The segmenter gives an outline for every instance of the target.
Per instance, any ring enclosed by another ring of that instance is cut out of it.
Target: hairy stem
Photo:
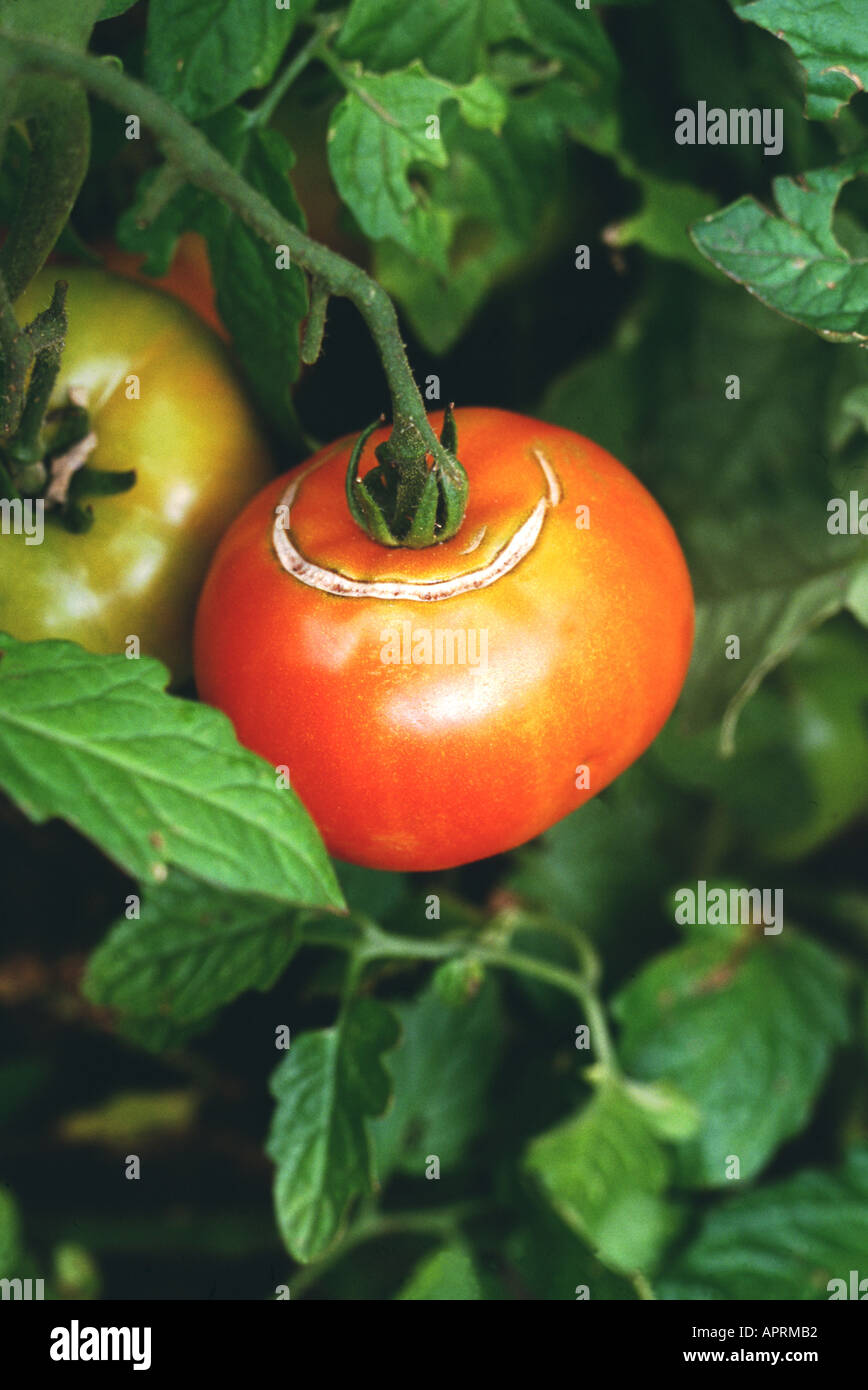
[[[657,1296],[648,1278],[641,1271],[635,1271],[630,1277],[632,1283],[640,1300],[647,1301],[656,1301]]]
[[[507,969],[568,993],[580,1002],[587,1018],[596,1057],[607,1073],[615,1078],[621,1074],[605,1011],[596,989],[596,982],[586,974],[570,970],[508,948],[466,941],[430,940],[400,937],[384,932],[375,923],[364,922],[364,940],[355,948],[349,974],[353,985],[357,984],[364,964],[376,959],[446,960],[457,955],[470,954],[482,963],[495,968]]]
[[[66,330],[65,303],[67,286],[65,281],[57,281],[49,308],[41,313],[24,329],[20,330],[2,274],[0,276],[0,382],[0,438],[12,442],[7,445],[7,458],[26,465],[40,458],[39,438],[45,413],[60,363]]]
[[[329,289],[321,280],[315,279],[311,285],[310,296],[310,305],[301,345],[301,360],[308,365],[315,363],[320,353],[324,334],[326,313],[329,296]]]
[[[340,27],[340,21],[331,16],[326,23],[320,25],[298,52],[259,103],[249,113],[250,125],[266,125],[283,98],[305,67],[316,57],[321,55],[321,47],[336,29]]]

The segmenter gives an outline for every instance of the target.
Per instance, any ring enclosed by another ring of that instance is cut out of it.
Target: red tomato
[[[215,291],[211,274],[206,242],[199,233],[189,232],[181,236],[170,268],[166,275],[158,278],[143,273],[140,268],[146,257],[124,251],[112,244],[99,248],[108,269],[144,284],[162,289],[189,305],[225,341],[229,341],[230,336],[217,314]]]
[[[439,870],[503,851],[529,840],[601,790],[641,754],[665,722],[683,685],[692,643],[693,603],[688,571],[674,532],[650,494],[605,450],[567,430],[497,409],[457,410],[458,452],[470,479],[470,497],[464,522],[455,538],[426,550],[387,549],[372,541],[352,520],[345,501],[345,475],[354,437],[332,443],[299,469],[268,486],[248,505],[221,542],[200,599],[193,657],[200,696],[229,713],[241,741],[288,774],[334,855],[359,864],[394,870]],[[370,437],[359,472],[366,474],[385,429]]]

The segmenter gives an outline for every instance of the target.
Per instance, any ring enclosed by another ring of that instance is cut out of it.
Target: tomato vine
[[[142,224],[155,217],[184,180],[215,195],[274,247],[287,246],[291,257],[314,279],[315,321],[307,340],[309,356],[322,336],[327,293],[348,298],[365,318],[380,355],[393,401],[393,428],[380,460],[401,477],[429,469],[441,495],[440,512],[448,511],[450,536],[460,524],[466,492],[466,476],[457,458],[431,431],[425,408],[408,363],[392,301],[382,288],[357,266],[306,236],[299,228],[283,218],[173,106],[143,84],[119,71],[115,65],[50,44],[5,33],[0,34],[0,53],[12,78],[30,75],[74,80],[124,113],[134,111],[159,141],[167,162],[151,186],[148,202],[139,219]],[[14,285],[27,279],[34,268],[31,250],[25,251],[14,243],[6,276]],[[435,515],[414,543],[430,544],[443,536]],[[319,35],[308,56],[321,51]]]

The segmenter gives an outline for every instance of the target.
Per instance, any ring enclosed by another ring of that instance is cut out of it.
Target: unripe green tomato
[[[87,463],[97,469],[137,472],[135,487],[121,494],[90,499],[95,521],[87,534],[71,534],[46,511],[43,542],[29,545],[24,534],[0,535],[0,628],[21,640],[70,639],[97,653],[125,652],[130,638],[139,638],[141,654],[153,655],[167,664],[177,683],[190,675],[192,626],[198,594],[217,543],[242,506],[270,478],[265,443],[222,343],[189,309],[164,293],[97,270],[65,269],[69,331],[51,406],[65,405],[71,388],[83,388],[97,443]],[[16,304],[19,322],[28,322],[49,303],[58,271],[43,271]]]

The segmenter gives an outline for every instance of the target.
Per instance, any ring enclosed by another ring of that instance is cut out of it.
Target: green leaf
[[[132,1014],[119,1014],[114,1021],[115,1032],[134,1046],[155,1054],[178,1051],[189,1045],[192,1040],[208,1031],[213,1021],[213,1016],[205,1016],[192,1022],[181,1024],[171,1018],[158,1015],[141,1016]]]
[[[542,53],[561,60],[565,71],[588,85],[608,107],[613,105],[614,86],[618,73],[618,64],[614,50],[592,4],[588,10],[580,10],[573,4],[566,4],[561,0],[516,0],[516,8],[522,16],[524,29],[523,37]]]
[[[658,845],[661,822],[674,803],[671,788],[661,788],[659,778],[640,767],[629,768],[613,786],[550,829],[540,840],[518,851],[517,869],[509,880],[509,887],[524,899],[568,921],[575,921],[596,938],[612,934],[619,924],[634,920],[638,912],[648,915],[649,905],[661,899],[668,880],[669,866]],[[629,876],[621,870],[625,860],[631,867]]]
[[[630,167],[628,174],[639,182],[643,201],[639,211],[607,229],[604,235],[607,243],[619,247],[637,244],[664,258],[683,262],[708,274],[713,274],[703,257],[698,254],[691,241],[689,233],[690,224],[711,212],[716,205],[716,199],[691,185],[677,183]]]
[[[463,119],[472,126],[499,131],[506,116],[506,103],[498,88],[486,77],[478,77],[464,87],[430,76],[419,62],[383,76],[360,72],[353,80],[352,89],[334,111],[329,130],[329,164],[338,190],[366,234],[374,240],[389,237],[416,256],[446,272],[446,252],[452,232],[452,217],[444,210],[430,204],[423,188],[410,185],[410,170],[418,164],[445,168],[449,159],[445,143],[430,122],[447,100],[456,99]]]
[[[140,920],[120,920],[90,958],[83,988],[92,1002],[143,1018],[156,1017],[184,1024],[204,1019],[247,989],[269,990],[292,958],[298,946],[294,915],[285,905],[257,897],[211,890],[179,874],[147,897]]]
[[[710,711],[720,704],[722,695],[730,694],[721,726],[721,750],[727,756],[735,746],[735,726],[741,712],[763,678],[789,656],[816,626],[835,616],[849,600],[850,589],[866,573],[868,546],[841,546],[837,552],[827,545],[825,572],[811,574],[810,565],[821,558],[808,549],[808,521],[805,517],[789,536],[784,525],[767,532],[768,551],[760,562],[746,567],[740,592],[704,603],[697,612],[694,656],[682,711],[692,727],[701,727]],[[747,657],[747,671],[726,671],[714,686],[714,665],[720,674],[720,652],[725,652],[731,633],[742,642],[740,659]],[[757,530],[755,546],[761,545],[761,527]],[[700,530],[696,527],[695,544],[700,544]],[[769,571],[779,571],[771,583]],[[750,595],[753,587],[753,609],[750,613]]]
[[[395,872],[376,870],[335,860],[334,866],[340,886],[351,912],[356,916],[363,915],[377,921],[383,921],[400,903],[408,889],[408,880],[406,876]]]
[[[12,221],[17,207],[24,197],[30,161],[30,146],[21,129],[12,124],[6,132],[0,165],[0,217],[7,226]]]
[[[539,94],[510,101],[508,117],[500,134],[471,128],[461,120],[455,107],[444,112],[440,130],[450,157],[447,167],[432,169],[427,179],[427,194],[433,208],[440,209],[450,228],[447,271],[430,266],[390,239],[378,242],[375,248],[375,275],[401,303],[418,337],[433,351],[442,355],[458,340],[482,300],[499,280],[543,258],[565,232],[570,219],[566,201],[565,151],[561,125]]]
[[[291,38],[298,20],[313,7],[313,0],[293,0],[291,7],[279,8],[273,3],[250,5],[248,0],[186,0],[182,7],[173,0],[150,0],[145,55],[145,80],[189,118],[197,120],[225,107],[251,88],[260,88],[270,81]]]
[[[48,34],[56,41],[78,49],[85,49],[94,24],[101,17],[104,0],[78,0],[71,6],[68,0],[0,0],[0,29],[23,37],[44,40]]]
[[[863,632],[843,618],[807,638],[788,663],[785,675],[787,705],[783,714],[778,701],[778,727],[787,727],[789,757],[799,759],[805,782],[805,793],[789,810],[790,825],[775,836],[775,814],[768,806],[765,826],[757,826],[769,853],[789,859],[799,858],[842,831],[868,804],[868,721],[864,718],[868,700],[868,645]],[[777,820],[785,819],[787,806],[777,809]]]
[[[143,226],[140,220],[142,209],[157,172],[149,169],[139,181],[134,201],[119,217],[116,228],[116,240],[123,249],[145,257],[141,269],[145,275],[164,276],[170,268],[180,236],[187,230],[200,230],[204,224],[208,203],[207,196],[189,184],[184,187],[160,209],[159,213]]]
[[[559,113],[571,136],[601,153],[614,153],[619,137],[618,107],[619,65],[614,49],[593,5],[586,12],[560,0],[516,0],[516,9],[521,13],[521,37],[541,55],[558,62],[563,78],[545,84],[545,97]]]
[[[483,1299],[482,1290],[471,1253],[462,1245],[452,1245],[436,1252],[421,1261],[395,1298],[401,1301],[468,1301]]]
[[[349,1005],[334,1028],[302,1035],[273,1074],[271,1088],[277,1102],[266,1150],[277,1166],[274,1193],[278,1225],[289,1252],[303,1263],[320,1257],[338,1239],[352,1199],[373,1191],[372,1149],[366,1119],[382,1113],[390,1098],[391,1084],[381,1054],[396,1045],[401,1030],[391,1010],[371,999],[359,999]]]
[[[300,372],[300,325],[307,312],[307,292],[303,275],[299,267],[277,268],[275,247],[253,232],[240,218],[229,214],[212,200],[203,223],[215,282],[217,310],[230,335],[258,404],[277,430],[286,434],[294,417],[290,389]],[[221,136],[231,161],[252,187],[265,196],[284,218],[302,228],[305,219],[293,192],[289,174],[295,159],[289,145],[280,133],[265,128],[242,134],[243,113],[234,110],[220,118],[226,127]]]
[[[743,841],[767,854],[770,838],[790,835],[813,818],[818,792],[803,754],[799,712],[776,691],[764,686],[752,697],[740,719],[737,744],[731,756],[721,757],[718,731],[711,728],[689,735],[672,720],[657,738],[649,760],[676,784],[718,803]],[[787,664],[785,679],[790,684],[796,662],[815,637],[809,637]],[[816,722],[810,729],[805,725],[805,743],[817,733]],[[794,705],[802,692],[797,690]]]
[[[473,999],[458,1010],[444,1001],[433,982],[413,1003],[393,1006],[402,1028],[402,1043],[390,1062],[394,1083],[394,1103],[386,1116],[373,1126],[378,1176],[382,1182],[395,1169],[417,1176],[424,1174],[427,1154],[437,1154],[443,1171],[455,1169],[472,1138],[481,1131],[485,1119],[484,1099],[501,1046],[502,1031],[498,991],[493,981],[488,980]]]
[[[652,960],[615,1000],[612,1009],[622,1026],[619,1049],[625,1067],[640,1078],[671,1081],[698,1107],[703,1119],[698,1135],[684,1141],[679,1150],[679,1180],[691,1186],[726,1186],[728,1159],[737,1156],[743,1179],[757,1175],[780,1145],[806,1124],[836,1046],[845,1040],[849,1030],[844,971],[837,959],[784,923],[782,934],[749,944],[737,927],[697,927],[689,943]]]
[[[103,0],[103,5],[98,17],[99,21],[115,18],[133,8],[137,0]]]
[[[864,1275],[865,1252],[868,1247],[868,1146],[852,1149],[840,1171],[806,1170],[784,1181],[733,1197],[714,1208],[702,1223],[698,1233],[656,1283],[657,1296],[669,1299],[756,1300],[829,1300],[829,1280],[842,1279],[848,1283],[852,1268]]]
[[[486,75],[478,75],[468,84],[461,86],[450,85],[444,95],[443,100],[453,98],[457,103],[462,117],[472,128],[488,130],[499,133],[507,116],[508,104],[501,90]],[[420,63],[419,69],[424,75],[424,69]]]
[[[441,0],[433,6],[429,0],[353,0],[337,39],[337,49],[343,56],[362,60],[367,67],[382,72],[404,67],[422,54],[429,72],[454,82],[467,82],[481,68],[486,34],[486,13],[490,8],[490,0]]]
[[[623,321],[613,347],[579,363],[552,385],[538,413],[607,447],[649,485],[674,525],[686,555],[697,601],[697,624],[691,666],[679,706],[680,723],[697,731],[725,715],[724,744],[732,748],[737,715],[765,675],[787,657],[812,628],[846,607],[868,571],[868,537],[829,534],[828,499],[841,491],[832,426],[841,402],[863,374],[859,354],[835,352],[724,283],[716,289],[678,267],[655,263],[649,299]],[[732,374],[738,377],[739,398],[726,397]],[[852,419],[850,425],[864,436],[864,426]]]
[[[675,1087],[665,1082],[650,1085],[628,1080],[624,1085],[625,1092],[631,1100],[643,1113],[649,1125],[658,1138],[669,1141],[683,1140],[692,1137],[700,1126],[700,1116],[696,1106]]]
[[[64,818],[134,876],[162,885],[174,866],[220,888],[257,893],[276,902],[342,908],[342,898],[319,836],[294,793],[277,789],[273,769],[237,743],[229,720],[216,710],[165,694],[166,669],[150,658],[131,661],[121,656],[96,656],[66,642],[22,643],[0,634],[0,783],[29,817],[38,823],[56,815]]]
[[[455,1009],[460,1009],[474,1002],[485,980],[485,968],[478,956],[466,955],[447,960],[436,969],[432,977],[432,984],[442,1002]]]
[[[644,1107],[637,1104],[620,1083],[607,1079],[580,1113],[533,1140],[526,1156],[527,1167],[538,1176],[553,1206],[568,1226],[588,1241],[601,1261],[618,1272],[652,1269],[672,1231],[674,1217],[664,1198],[670,1175],[670,1160]]]
[[[541,1195],[531,1194],[532,1201],[525,1192],[516,1195],[515,1205],[521,1222],[507,1239],[505,1251],[510,1264],[516,1271],[523,1287],[536,1299],[548,1301],[575,1301],[583,1285],[591,1302],[603,1300],[633,1301],[637,1296],[624,1276],[611,1271],[594,1258],[584,1241],[545,1205]]]
[[[768,30],[788,43],[805,72],[807,80],[806,116],[816,119],[836,118],[841,107],[868,84],[868,12],[862,0],[835,0],[832,4],[806,5],[803,0],[730,0],[738,16]]]
[[[793,177],[778,177],[772,184],[780,216],[774,215],[753,198],[745,197],[696,223],[690,231],[697,248],[723,272],[747,288],[769,307],[834,341],[858,343],[868,340],[868,262],[851,256],[837,240],[831,227],[835,204],[843,186],[857,176],[868,173],[868,156],[861,154],[832,167]]]
[[[140,180],[134,204],[119,219],[116,238],[125,249],[145,255],[144,273],[160,276],[168,271],[181,233],[192,230],[206,237],[219,317],[230,334],[251,391],[261,409],[279,435],[293,437],[297,430],[290,389],[300,372],[300,325],[307,312],[307,295],[304,278],[298,266],[277,269],[276,247],[257,235],[219,201],[189,186],[183,187],[144,228],[139,224],[142,207],[156,172],[148,171]],[[296,200],[289,177],[295,156],[283,136],[274,130],[248,127],[246,111],[231,107],[204,122],[202,130],[238,172],[290,222],[304,228],[304,215]]]
[[[16,1277],[20,1276],[20,1266],[23,1255],[20,1222],[17,1206],[13,1195],[7,1188],[0,1186],[0,1278]]]

